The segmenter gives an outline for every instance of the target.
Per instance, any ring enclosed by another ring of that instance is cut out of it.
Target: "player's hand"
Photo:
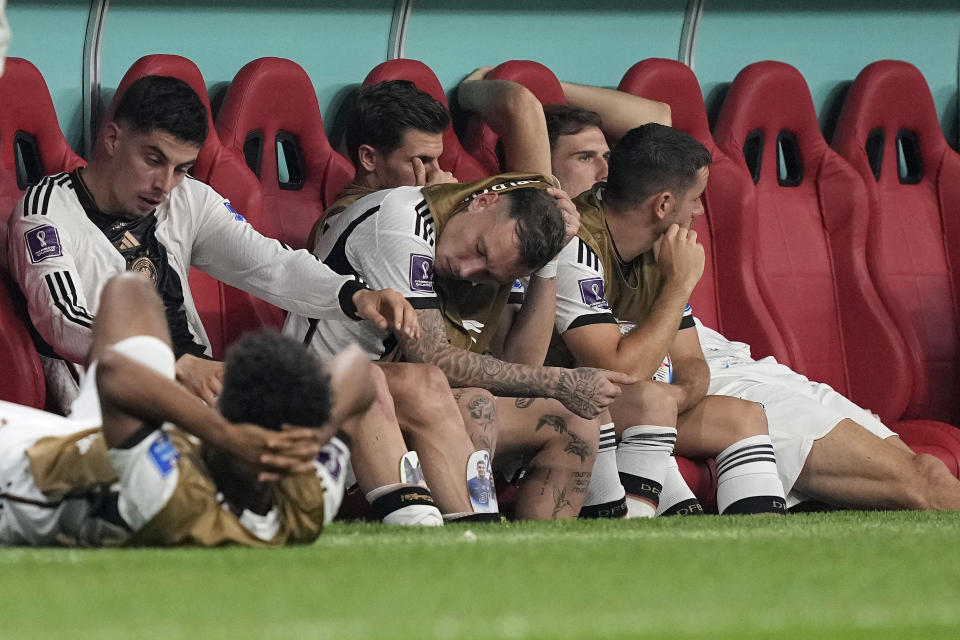
[[[491,66],[483,66],[476,69],[463,79],[462,82],[468,82],[480,80],[484,79],[489,72],[495,67]]]
[[[451,173],[432,166],[428,168],[419,157],[414,157],[411,161],[413,168],[415,178],[415,182],[414,186],[428,186],[436,184],[441,184],[456,183],[459,181]]]
[[[633,376],[619,372],[593,368],[561,369],[558,384],[558,393],[555,397],[569,409],[583,418],[592,419],[601,413],[621,395],[620,385],[636,383],[637,379]]]
[[[313,470],[313,462],[319,453],[322,446],[332,436],[332,430],[284,425],[281,431],[268,430],[254,424],[242,423],[230,425],[228,429],[229,439],[225,448],[232,457],[245,463],[258,472],[258,481],[274,481],[287,474],[308,472]]]
[[[549,187],[546,192],[556,199],[562,213],[565,230],[564,246],[577,235],[580,225],[580,215],[574,204],[569,196],[563,189],[555,187]]]
[[[332,400],[330,422],[343,430],[343,424],[350,418],[358,416],[368,409],[376,397],[376,391],[372,369],[374,365],[358,345],[353,344],[339,352],[336,356],[325,363],[325,368],[330,376],[330,385]],[[353,435],[347,430],[349,435]]]
[[[658,241],[655,248],[658,263],[667,283],[671,283],[684,288],[688,293],[692,291],[703,274],[705,262],[704,248],[697,240],[697,234],[695,230],[683,228],[676,224],[672,224]]]
[[[189,354],[184,354],[176,361],[176,380],[189,391],[200,398],[209,406],[215,406],[217,398],[222,390],[222,386],[224,366],[221,361],[203,359]]]
[[[357,310],[357,315],[373,324],[381,330],[390,330],[398,332],[412,340],[418,340],[420,336],[420,325],[415,311],[408,301],[398,292],[392,289],[373,290],[367,289],[361,289],[354,294],[352,300]]]

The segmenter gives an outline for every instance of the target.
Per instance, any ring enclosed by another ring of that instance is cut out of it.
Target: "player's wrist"
[[[559,260],[556,257],[550,261],[534,273],[532,274],[538,278],[549,279],[556,278],[558,270],[558,264]]]

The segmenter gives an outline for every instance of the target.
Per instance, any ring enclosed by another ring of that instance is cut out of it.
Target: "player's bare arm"
[[[451,172],[442,170],[434,163],[426,165],[421,157],[414,157],[411,161],[415,180],[413,186],[428,186],[437,184],[458,183],[457,179]]]
[[[672,124],[670,106],[664,103],[639,97],[621,91],[566,82],[562,82],[561,86],[569,103],[574,106],[591,110],[599,114],[602,120],[602,130],[609,140],[617,140],[630,130],[646,123],[654,122],[669,126]]]
[[[500,136],[504,143],[505,161],[506,168],[511,171],[528,171],[551,175],[551,158],[545,117],[539,100],[526,87],[511,81],[484,78],[491,67],[482,67],[471,74],[459,85],[457,95],[460,106],[478,115]]]
[[[433,364],[443,370],[452,387],[481,387],[501,396],[554,398],[582,418],[594,418],[620,395],[620,384],[630,384],[635,381],[631,376],[589,368],[569,369],[541,367],[508,363],[488,355],[481,355],[451,346],[446,338],[442,316],[438,310],[418,310],[423,334],[419,340],[400,339],[400,344],[404,354],[411,361]]]
[[[647,318],[628,335],[622,336],[617,326],[610,324],[592,324],[568,330],[564,335],[565,342],[578,363],[628,373],[640,379],[649,379],[654,374],[673,343],[687,302],[704,269],[704,248],[696,241],[696,232],[671,224],[660,242],[657,260],[665,279],[664,285]]]
[[[701,401],[706,395],[710,380],[709,368],[705,360],[695,326],[691,326],[677,332],[676,338],[669,350],[672,365],[673,377],[673,382],[666,387],[677,401],[678,412],[683,413]]]

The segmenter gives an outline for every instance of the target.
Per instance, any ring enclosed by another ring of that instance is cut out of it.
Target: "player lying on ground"
[[[352,420],[370,405],[374,393],[368,360],[354,347],[325,364],[304,355],[301,345],[275,333],[248,334],[229,351],[218,412],[174,382],[175,362],[163,306],[148,279],[130,273],[112,278],[102,292],[100,311],[94,324],[88,373],[70,418],[8,403],[0,403],[0,542],[5,544],[140,545],[220,544],[275,545],[312,542],[336,513],[342,499],[349,439],[358,434]]]

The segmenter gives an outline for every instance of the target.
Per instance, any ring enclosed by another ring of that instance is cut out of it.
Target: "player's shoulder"
[[[77,202],[73,179],[70,173],[62,172],[44,177],[37,183],[27,188],[24,194],[15,207],[14,214],[15,218],[24,218],[32,216],[44,216],[58,218],[64,213],[63,205],[73,202]]]
[[[602,263],[598,255],[585,240],[576,235],[564,248],[558,256],[561,264],[569,266],[575,265],[583,268],[587,268],[602,274],[603,268]]]

